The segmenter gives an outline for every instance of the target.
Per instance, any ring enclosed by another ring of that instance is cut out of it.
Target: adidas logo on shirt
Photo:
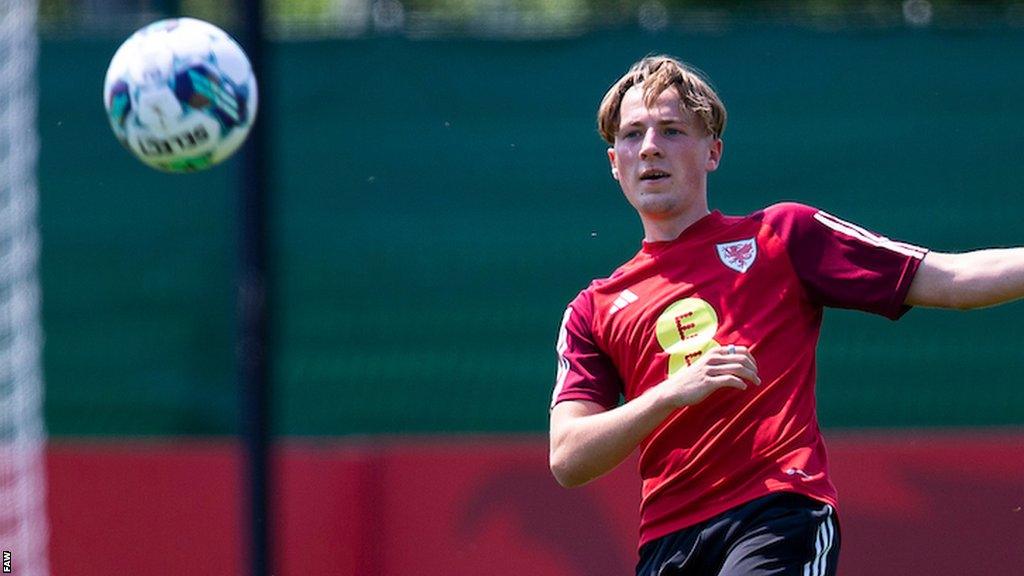
[[[622,292],[619,295],[615,300],[609,314],[613,314],[629,305],[629,304],[638,300],[638,296],[629,290],[627,289]]]

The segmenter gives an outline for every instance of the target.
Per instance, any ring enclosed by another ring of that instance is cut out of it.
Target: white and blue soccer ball
[[[118,140],[146,165],[168,172],[191,172],[208,168],[230,157],[245,140],[253,124],[257,109],[257,86],[249,60],[243,50],[227,33],[210,23],[192,18],[175,18],[154,22],[137,31],[124,42],[112,57],[105,79],[103,99],[110,124]]]

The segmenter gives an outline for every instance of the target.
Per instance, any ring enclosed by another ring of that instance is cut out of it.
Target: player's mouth
[[[656,169],[644,169],[640,174],[639,179],[642,181],[656,181],[664,179],[670,177],[670,174],[662,170]]]

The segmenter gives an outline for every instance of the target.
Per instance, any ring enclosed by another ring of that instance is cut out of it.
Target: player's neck
[[[667,218],[659,218],[641,215],[645,235],[644,240],[648,242],[657,242],[670,241],[679,237],[685,230],[711,212],[706,203],[701,203],[681,213]]]

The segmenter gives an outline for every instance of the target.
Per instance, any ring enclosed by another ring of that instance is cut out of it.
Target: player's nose
[[[657,131],[652,128],[646,131],[641,145],[640,152],[641,159],[645,159],[661,155],[661,151],[657,141]]]

